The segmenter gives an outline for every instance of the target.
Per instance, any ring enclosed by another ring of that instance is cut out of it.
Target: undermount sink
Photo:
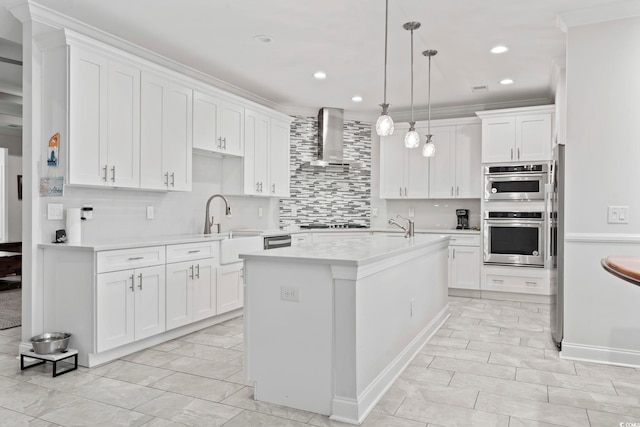
[[[257,251],[263,250],[263,237],[259,236],[239,236],[231,234],[231,237],[220,241],[220,264],[226,264],[241,261],[238,255],[242,253],[256,252]]]

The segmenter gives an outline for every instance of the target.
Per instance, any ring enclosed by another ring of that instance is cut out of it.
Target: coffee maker
[[[469,210],[467,209],[456,209],[457,220],[457,224],[456,229],[469,229]]]

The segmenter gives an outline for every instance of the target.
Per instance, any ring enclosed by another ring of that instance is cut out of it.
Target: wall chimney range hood
[[[365,166],[364,162],[360,161],[346,160],[343,156],[343,131],[344,113],[343,109],[325,107],[320,109],[318,115],[318,146],[317,159],[305,163],[300,166],[303,168],[361,168]]]

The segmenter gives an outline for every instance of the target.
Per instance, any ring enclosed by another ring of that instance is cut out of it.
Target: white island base
[[[331,416],[335,420],[355,424],[361,423],[397,377],[448,317],[447,276],[448,236],[417,236],[407,239],[397,236],[369,236],[272,250],[240,256],[245,259],[245,373],[248,380],[255,382],[254,399]]]

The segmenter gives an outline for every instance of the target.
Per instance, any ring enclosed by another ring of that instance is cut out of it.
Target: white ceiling
[[[285,111],[295,107],[314,109],[325,106],[343,108],[349,112],[376,119],[383,96],[384,30],[385,0],[141,0],[38,0],[41,4],[234,85],[281,106]],[[422,25],[414,34],[414,101],[416,110],[426,109],[427,100],[427,59],[420,53],[426,49],[438,49],[432,63],[432,106],[435,110],[452,106],[512,105],[544,102],[552,99],[552,69],[554,62],[564,63],[565,35],[557,25],[557,15],[571,10],[614,4],[614,0],[389,0],[388,100],[391,114],[410,110],[410,33],[401,27],[406,21],[419,21]],[[19,29],[7,11],[0,11],[0,37],[19,42]],[[500,55],[489,54],[489,49],[497,44],[508,45],[510,52]],[[255,35],[270,35],[274,40],[267,45],[254,41]],[[318,70],[324,70],[329,77],[321,82],[311,76]],[[470,88],[482,85],[489,86],[486,93],[473,93]],[[514,85],[504,86],[497,83],[506,76],[516,81]],[[358,105],[350,100],[353,95],[361,95],[365,100]],[[15,4],[16,0],[0,0],[0,6]]]

